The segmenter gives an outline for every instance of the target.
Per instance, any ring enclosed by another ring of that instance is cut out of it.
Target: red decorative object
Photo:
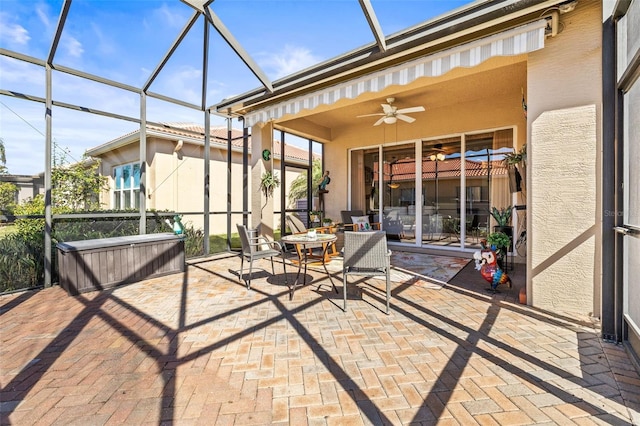
[[[482,250],[478,251],[474,253],[474,258],[476,262],[476,269],[478,269],[485,280],[490,283],[489,291],[496,293],[498,285],[506,285],[510,288],[512,288],[512,282],[509,276],[501,269],[497,263],[497,258],[495,250],[493,247],[489,248],[486,245],[486,240],[481,240]]]

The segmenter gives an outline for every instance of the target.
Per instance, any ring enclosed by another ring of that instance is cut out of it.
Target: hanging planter
[[[273,195],[275,189],[280,185],[280,181],[277,175],[268,170],[263,173],[261,178],[260,187],[261,190],[267,199]]]
[[[504,165],[507,167],[509,174],[509,183],[511,193],[515,192],[526,191],[526,160],[527,158],[526,147],[525,143],[519,151],[505,154],[503,161]]]

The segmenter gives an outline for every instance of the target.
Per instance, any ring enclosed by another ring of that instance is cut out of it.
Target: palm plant
[[[307,177],[306,173],[302,173],[292,181],[289,190],[289,202],[291,206],[298,200],[307,198]],[[317,159],[312,162],[312,195],[317,195],[318,187],[323,178],[322,165],[321,160]]]

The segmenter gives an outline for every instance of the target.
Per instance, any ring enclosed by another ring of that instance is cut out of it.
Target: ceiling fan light
[[[390,183],[388,184],[389,188],[395,189],[399,188],[400,185],[397,183]]]
[[[437,160],[439,161],[443,161],[445,158],[445,154],[441,153],[438,153],[436,156]]]
[[[388,116],[383,119],[384,123],[388,124],[392,124],[396,123],[397,120],[395,116]]]

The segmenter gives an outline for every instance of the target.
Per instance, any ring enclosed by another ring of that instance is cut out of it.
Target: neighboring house
[[[44,194],[44,172],[37,175],[12,175],[8,174],[4,175],[0,175],[0,182],[6,182],[15,185],[18,189],[15,196],[15,202],[18,204],[33,198],[39,194]]]
[[[148,166],[146,173],[146,210],[185,212],[183,222],[201,229],[203,225],[204,159],[204,127],[191,123],[166,123],[165,127],[148,125],[146,131],[146,162]],[[135,131],[85,151],[88,156],[101,159],[99,173],[109,177],[109,191],[102,194],[101,201],[106,208],[115,209],[138,208],[141,183],[140,152],[140,131]],[[212,127],[210,131],[210,169],[209,202],[211,234],[226,234],[227,190],[227,127]],[[241,130],[233,129],[231,135],[231,210],[238,213],[232,219],[234,223],[242,223],[244,183],[243,178],[243,134]],[[287,163],[305,167],[309,161],[307,151],[285,144],[285,155]],[[271,150],[275,169],[280,168],[280,141],[275,141]],[[300,169],[286,172],[285,180],[287,187],[300,173]],[[249,179],[246,190],[250,195],[259,190]],[[276,205],[280,205],[280,192],[276,191],[274,198]]]

